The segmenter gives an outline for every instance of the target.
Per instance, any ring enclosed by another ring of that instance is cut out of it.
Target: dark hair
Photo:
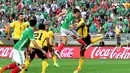
[[[32,26],[32,27],[36,26],[37,21],[33,19],[31,19],[30,22],[30,26]]]
[[[40,30],[44,30],[45,29],[45,25],[44,24],[40,24],[39,27]]]
[[[80,12],[78,9],[74,9],[73,12],[75,13]]]
[[[12,19],[15,19],[15,13],[14,13],[12,14],[11,15]]]
[[[23,15],[23,13],[19,13],[18,16],[19,17],[21,15]]]

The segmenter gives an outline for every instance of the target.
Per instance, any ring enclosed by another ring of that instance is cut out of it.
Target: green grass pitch
[[[82,70],[78,73],[130,73],[130,60],[115,60],[99,59],[85,59]],[[48,59],[49,66],[47,68],[46,73],[73,73],[73,72],[76,68],[78,64],[78,59],[66,59],[58,60],[58,62],[60,66],[61,67],[57,68],[53,66],[53,62],[52,59]],[[34,59],[32,63],[30,65],[27,72],[24,73],[41,73],[41,59]],[[11,59],[6,59],[0,58],[0,65],[1,67],[10,63],[11,63]],[[5,72],[3,73],[8,73],[11,71],[9,70]]]

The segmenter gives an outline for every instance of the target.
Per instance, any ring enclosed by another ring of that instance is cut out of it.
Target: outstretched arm
[[[66,12],[68,11],[64,11],[62,12],[58,15],[56,17],[57,19],[61,16],[68,13]]]

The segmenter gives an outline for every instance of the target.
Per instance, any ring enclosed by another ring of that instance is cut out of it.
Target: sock
[[[16,67],[9,73],[19,73],[20,72],[22,68],[19,66],[20,67]]]
[[[45,73],[47,66],[48,63],[47,60],[43,60],[42,63],[42,73]]]
[[[92,44],[102,39],[102,37],[99,37],[95,38],[91,40]]]
[[[86,46],[86,43],[81,39],[83,38],[81,38],[77,40],[81,45]]]
[[[80,57],[79,62],[78,69],[81,69],[84,61],[84,57]]]
[[[27,60],[26,58],[25,67],[26,68],[22,69],[21,73],[25,73],[25,69],[27,69],[31,62],[28,58]]]
[[[58,52],[59,52],[63,49],[64,45],[65,44],[61,42],[59,46],[58,47]]]
[[[3,71],[10,69],[15,69],[13,68],[17,67],[16,63],[11,63],[13,64],[10,64],[2,68],[1,72],[5,72]]]
[[[56,55],[53,55],[53,60],[55,64],[56,62]]]

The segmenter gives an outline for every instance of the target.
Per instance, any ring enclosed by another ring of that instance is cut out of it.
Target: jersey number
[[[20,27],[20,30],[22,30],[22,27]]]
[[[35,36],[36,41],[37,40],[41,40],[41,38],[43,34],[44,33],[36,33],[34,34]]]

